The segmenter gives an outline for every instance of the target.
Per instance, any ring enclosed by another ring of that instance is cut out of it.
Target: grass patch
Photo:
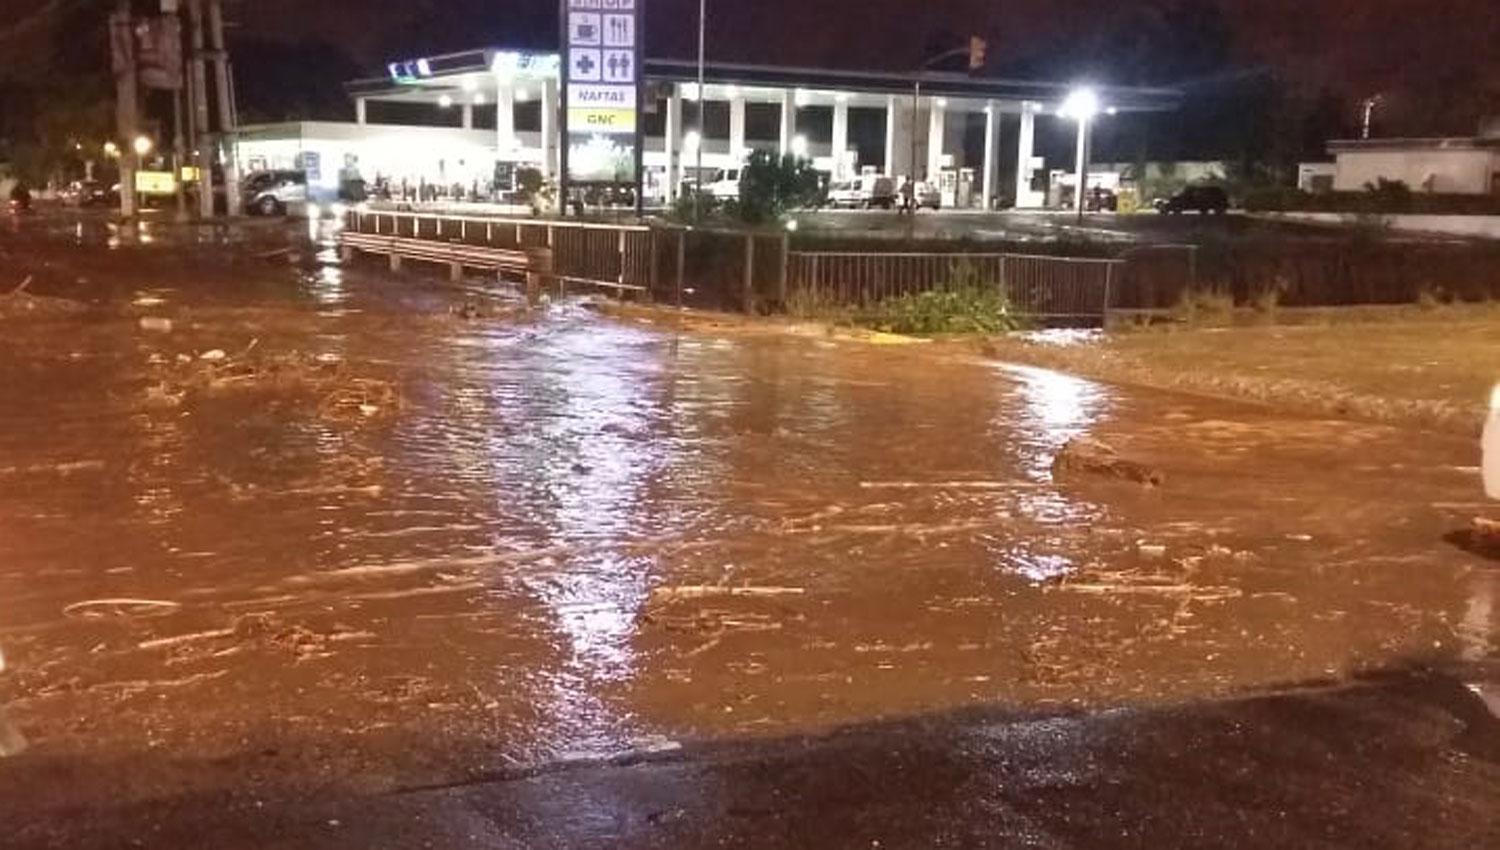
[[[1189,324],[1215,324],[1227,322],[1234,312],[1235,304],[1233,295],[1227,292],[1218,290],[1188,290],[1183,293],[1172,311],[1174,317]]]

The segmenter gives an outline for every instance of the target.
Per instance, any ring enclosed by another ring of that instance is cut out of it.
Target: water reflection
[[[1021,404],[1019,411],[1006,410],[1002,415],[1017,414],[1021,422],[1007,421],[1003,427],[1013,430],[1019,423],[1024,465],[1028,475],[1037,481],[1050,480],[1050,466],[1057,451],[1070,439],[1086,432],[1108,413],[1109,397],[1102,385],[1053,371],[1017,365],[999,367],[1017,382],[1017,391]]]
[[[1497,629],[1495,614],[1496,601],[1500,596],[1500,577],[1488,571],[1476,571],[1471,579],[1470,590],[1465,609],[1457,631],[1461,642],[1461,656],[1467,661],[1482,661],[1492,656],[1498,650],[1494,642]]]
[[[344,272],[338,265],[321,265],[312,277],[312,295],[318,304],[327,306],[342,305],[346,299],[346,293],[344,287]]]

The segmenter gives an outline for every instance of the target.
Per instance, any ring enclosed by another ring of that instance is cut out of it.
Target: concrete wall
[[[1445,150],[1427,149],[1402,151],[1341,151],[1336,153],[1337,163],[1334,185],[1336,191],[1359,191],[1381,179],[1403,181],[1414,191],[1461,194],[1485,194],[1491,191],[1492,176],[1500,167],[1495,151],[1485,149],[1461,149]]]
[[[1428,215],[1386,215],[1380,219],[1394,230],[1427,234],[1492,239],[1500,240],[1500,216]],[[1340,213],[1289,212],[1260,214],[1256,217],[1285,221],[1289,221],[1340,226],[1356,221],[1356,216]]]

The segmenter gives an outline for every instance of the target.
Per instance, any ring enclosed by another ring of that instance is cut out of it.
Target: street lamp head
[[[134,139],[133,144],[133,149],[138,156],[145,156],[151,152],[153,148],[153,143],[150,138],[143,135]]]
[[[791,148],[793,154],[798,157],[804,157],[808,155],[809,143],[807,137],[803,135],[796,135],[792,141]]]
[[[111,157],[117,157],[119,154],[119,147],[114,141],[106,141],[103,146],[103,151],[106,156]]]
[[[447,109],[453,106],[453,98],[450,96],[445,94],[438,97],[438,106],[443,109]]]
[[[1080,87],[1071,91],[1058,110],[1058,115],[1080,121],[1089,121],[1098,114],[1101,108],[1100,100],[1096,91],[1089,87]]]
[[[696,131],[689,131],[684,135],[682,144],[685,151],[696,151],[701,143],[701,135]]]

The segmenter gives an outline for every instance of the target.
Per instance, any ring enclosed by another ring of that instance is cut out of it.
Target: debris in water
[[[389,382],[368,378],[350,378],[324,397],[320,405],[320,411],[324,417],[331,419],[370,418],[383,411],[393,411],[399,409],[401,400],[396,388]]]
[[[180,603],[164,600],[125,598],[105,598],[76,602],[65,607],[62,612],[65,617],[91,619],[114,618],[123,619],[131,619],[166,616],[177,612],[181,607]]]
[[[0,708],[0,758],[6,758],[15,756],[25,751],[28,745],[27,740],[15,726],[10,723],[4,712],[3,708]]]
[[[20,466],[0,467],[0,475],[54,473],[65,476],[84,471],[96,471],[104,469],[106,465],[104,460],[81,460],[50,464],[37,464],[26,466]]]
[[[1152,487],[1161,485],[1165,479],[1160,472],[1143,464],[1123,458],[1110,446],[1100,441],[1086,437],[1075,437],[1066,444],[1055,458],[1052,468],[1053,478],[1064,478],[1073,473],[1079,473],[1111,477]]]
[[[164,384],[157,384],[145,388],[145,403],[148,408],[155,409],[168,409],[180,406],[185,395],[180,392],[174,392]]]
[[[948,480],[927,482],[919,481],[868,481],[859,483],[862,489],[884,489],[905,490],[938,489],[975,490],[981,491],[1018,489],[1039,487],[1038,483],[1027,481]]]
[[[1150,560],[1159,560],[1165,558],[1167,551],[1167,546],[1158,544],[1139,544],[1137,547],[1138,554],[1143,558]]]
[[[10,757],[18,754],[25,750],[27,746],[26,739],[21,734],[9,721],[4,712],[3,708],[0,708],[0,758]],[[3,652],[0,652],[0,673],[5,669],[5,662]]]
[[[81,303],[70,299],[28,294],[27,289],[34,279],[29,276],[8,293],[0,294],[0,318],[12,316],[43,317],[72,315],[83,311],[87,308]]]
[[[631,748],[635,753],[646,754],[652,754],[676,751],[682,749],[681,743],[660,735],[652,735],[634,739],[631,743]]]
[[[149,332],[162,333],[170,333],[173,329],[173,323],[170,319],[158,317],[143,317],[139,319],[138,325],[141,330]]]
[[[700,599],[716,597],[766,597],[799,596],[804,595],[806,591],[801,587],[763,586],[748,586],[734,587],[707,585],[685,585],[672,587],[660,587],[653,590],[651,596],[653,601],[676,599]]]
[[[198,356],[200,360],[208,362],[220,362],[227,359],[227,353],[221,349],[215,349],[204,352]]]
[[[1500,560],[1500,522],[1483,518],[1477,517],[1471,521],[1469,528],[1447,535],[1445,539],[1462,549],[1476,555],[1490,559]]]

